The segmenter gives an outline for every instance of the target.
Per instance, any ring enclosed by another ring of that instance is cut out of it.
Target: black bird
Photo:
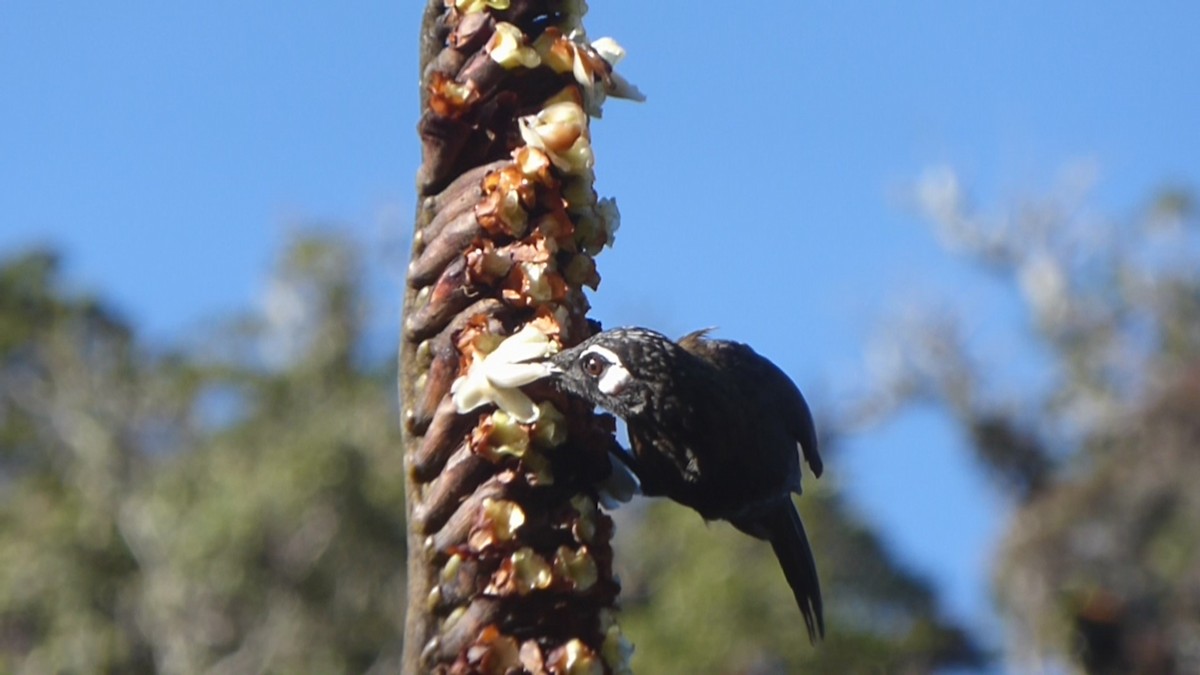
[[[622,328],[604,331],[550,359],[555,385],[621,417],[626,423],[633,455],[627,459],[647,496],[664,496],[696,510],[705,520],[726,520],[745,533],[770,542],[803,615],[811,642],[824,634],[823,609],[817,573],[811,549],[791,495],[800,492],[801,468],[797,444],[815,477],[823,471],[813,419],[804,397],[788,376],[745,344],[705,338],[706,331],[694,332],[675,342],[660,333],[640,328]]]

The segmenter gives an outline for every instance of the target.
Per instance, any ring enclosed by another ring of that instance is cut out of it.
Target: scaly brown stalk
[[[531,383],[529,359],[580,342],[593,332],[582,287],[600,283],[593,256],[611,242],[617,219],[614,204],[594,193],[588,113],[597,113],[605,95],[635,98],[639,95],[611,70],[622,53],[613,41],[584,42],[580,28],[584,3],[543,0],[430,0],[421,29],[422,116],[418,128],[424,152],[418,179],[419,202],[405,304],[400,373],[408,479],[409,560],[405,664],[406,673],[627,673],[627,648],[613,617],[619,587],[612,576],[611,520],[597,509],[597,483],[608,475],[613,421],[541,384]]]

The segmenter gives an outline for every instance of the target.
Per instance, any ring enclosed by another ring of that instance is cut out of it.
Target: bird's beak
[[[557,376],[565,373],[565,370],[552,360],[548,360],[545,364],[546,376]]]

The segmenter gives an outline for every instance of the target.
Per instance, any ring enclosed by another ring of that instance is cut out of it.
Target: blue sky
[[[1001,288],[948,259],[896,196],[929,165],[955,166],[981,201],[995,203],[1047,189],[1064,165],[1092,161],[1102,169],[1095,204],[1117,216],[1130,213],[1161,183],[1200,186],[1200,7],[1192,3],[964,2],[764,2],[716,15],[706,3],[594,0],[587,24],[591,36],[614,35],[630,52],[621,70],[650,97],[644,105],[613,101],[593,128],[599,191],[618,198],[624,218],[616,247],[599,258],[604,283],[593,299],[594,315],[609,324],[646,324],[674,333],[716,324],[721,336],[750,342],[793,374],[819,409],[861,377],[862,352],[881,316],[913,302],[967,308],[986,331],[1001,325],[1020,335],[1015,303]],[[42,3],[16,0],[0,6],[0,252],[46,242],[64,248],[74,284],[107,293],[156,341],[184,340],[210,316],[258,303],[270,260],[291,229],[317,221],[356,233],[377,252],[380,330],[388,339],[397,314],[394,286],[403,267],[417,161],[415,40],[421,2]],[[844,486],[905,560],[944,590],[947,611],[989,629],[986,559],[1004,523],[1005,506],[967,459],[956,432],[933,411],[917,410],[885,428],[854,439],[827,475]]]

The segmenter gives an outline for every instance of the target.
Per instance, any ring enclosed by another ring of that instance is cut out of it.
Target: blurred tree
[[[1091,176],[1074,171],[1059,191],[994,218],[974,213],[954,173],[940,170],[928,173],[916,189],[917,203],[947,245],[1014,287],[1029,313],[1038,375],[1013,383],[1011,361],[990,363],[972,353],[955,316],[911,321],[884,342],[881,377],[856,413],[858,422],[886,417],[913,400],[931,401],[944,408],[965,431],[978,458],[1013,499],[1018,508],[997,563],[996,592],[1011,629],[1013,660],[1023,669],[1051,662],[1070,663],[1087,673],[1200,673],[1200,490],[1200,348],[1200,238],[1190,196],[1182,190],[1165,191],[1141,214],[1124,222],[1095,216],[1085,203]]]
[[[705,523],[692,512],[669,503],[653,502],[641,517],[618,527],[617,556],[624,593],[623,623],[637,647],[634,656],[635,673],[740,673],[760,675],[795,673],[929,673],[939,668],[980,666],[983,657],[964,631],[938,616],[933,589],[897,564],[868,525],[854,517],[827,478],[808,482],[798,502],[817,557],[825,603],[827,638],[813,647],[804,637],[803,622],[770,548],[735,531],[725,523]],[[827,438],[823,448],[834,446]]]
[[[238,321],[206,338],[206,355],[155,356],[137,344],[129,328],[104,304],[63,289],[55,256],[36,252],[0,265],[0,557],[0,663],[7,672],[362,672],[372,666],[394,672],[400,646],[394,636],[403,614],[403,478],[389,363],[372,363],[361,354],[359,267],[353,247],[334,237],[301,237],[287,250],[273,286],[268,318]]]
[[[151,373],[124,322],[105,304],[62,288],[57,257],[49,252],[35,252],[0,263],[0,559],[0,668],[9,672],[95,672],[148,669],[153,655],[136,628],[137,563],[118,529],[122,500],[145,472],[148,454],[155,449],[156,439],[145,433],[159,423],[178,427],[186,415],[186,396]]]
[[[343,239],[310,236],[298,239],[287,249],[267,295],[266,319],[244,319],[224,337],[227,354],[211,363],[198,359],[195,367],[204,376],[195,409],[232,407],[234,412],[207,426],[194,448],[160,467],[123,508],[123,529],[142,568],[139,616],[161,672],[363,672],[375,666],[379,672],[396,672],[401,644],[394,629],[403,621],[404,522],[403,477],[390,363],[373,363],[361,353],[362,267],[354,249]],[[256,365],[250,357],[257,351],[270,368]]]

